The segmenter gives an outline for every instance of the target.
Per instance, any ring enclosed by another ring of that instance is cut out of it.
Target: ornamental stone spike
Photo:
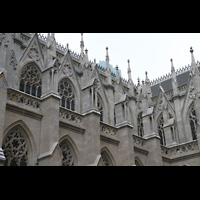
[[[80,44],[81,52],[81,56],[85,55],[84,54],[84,44],[83,37],[83,33],[81,33],[81,39]]]
[[[175,70],[173,63],[173,59],[172,58],[170,59],[171,63],[171,73],[176,71]]]
[[[200,75],[199,71],[197,67],[193,53],[194,51],[192,47],[190,47],[191,59],[191,65],[190,76]]]
[[[131,75],[130,61],[129,58],[127,62],[128,62],[128,71],[127,69],[128,75],[128,80],[132,80]]]

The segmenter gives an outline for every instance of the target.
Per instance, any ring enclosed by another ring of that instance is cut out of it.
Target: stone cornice
[[[19,105],[19,106],[14,105],[12,104],[6,103],[6,110],[22,115],[28,117],[41,121],[43,116],[41,113],[32,111],[32,110],[29,109],[31,108],[27,109],[25,108]]]
[[[85,129],[77,125],[70,123],[65,122],[60,120],[59,123],[59,127],[62,128],[74,131],[75,132],[83,135],[85,131]]]

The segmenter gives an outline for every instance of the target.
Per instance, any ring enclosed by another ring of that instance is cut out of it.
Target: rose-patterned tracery
[[[63,157],[62,162],[62,166],[74,166],[74,162],[73,155],[66,141],[65,141],[60,144],[60,148],[62,152]]]
[[[4,141],[3,148],[6,159],[5,163],[3,164],[6,166],[26,166],[28,161],[28,156],[27,158],[28,152],[28,145],[23,135],[23,131],[21,127],[19,126],[17,127],[12,129],[7,135]]]
[[[35,96],[39,98],[41,97],[42,89],[42,81],[40,73],[37,67],[32,63],[30,63],[23,68],[20,79],[20,91],[22,91],[31,95]]]
[[[65,79],[61,81],[60,82],[58,86],[58,93],[59,93],[61,97],[61,101],[60,104],[61,106],[71,110],[74,111],[75,111],[75,94],[73,89],[71,85],[67,79]]]

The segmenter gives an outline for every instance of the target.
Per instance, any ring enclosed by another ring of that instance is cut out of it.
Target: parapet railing
[[[110,125],[103,122],[100,122],[100,131],[104,133],[109,135],[116,136],[116,128],[115,127]]]
[[[80,114],[74,111],[70,110],[66,108],[60,107],[60,118],[66,119],[67,121],[77,123],[75,124],[81,125],[82,123],[83,115]]]
[[[9,88],[7,91],[7,100],[11,100],[17,103],[22,104],[33,107],[33,108],[37,109],[41,109],[41,100],[38,98],[31,95],[25,93],[18,90],[12,89],[14,88]]]
[[[143,138],[139,136],[135,135],[133,135],[133,144],[136,145],[134,144],[144,147],[146,144],[146,140]]]
[[[199,151],[198,143],[197,140],[193,140],[195,141],[191,141],[186,143],[180,144],[176,146],[170,147],[166,147],[162,145],[161,146],[161,153],[162,155],[171,157],[172,156],[180,156],[188,153],[188,152]]]

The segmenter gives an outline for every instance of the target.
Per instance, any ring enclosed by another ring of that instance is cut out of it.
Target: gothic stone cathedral
[[[176,166],[200,165],[200,80],[199,63],[195,61],[192,48],[190,49],[191,57],[191,64],[181,69],[176,72],[171,58],[171,73],[153,81],[149,80],[147,73],[144,81],[133,84],[131,76],[130,62],[128,59],[128,81],[120,77],[118,66],[115,73],[110,70],[108,48],[106,48],[106,68],[97,63],[88,60],[88,49],[84,50],[83,34],[81,33],[80,54],[75,53],[69,49],[69,44],[64,47],[56,42],[54,32],[45,36],[35,33],[0,33],[0,165],[9,166],[41,166],[45,165],[72,166]]]

